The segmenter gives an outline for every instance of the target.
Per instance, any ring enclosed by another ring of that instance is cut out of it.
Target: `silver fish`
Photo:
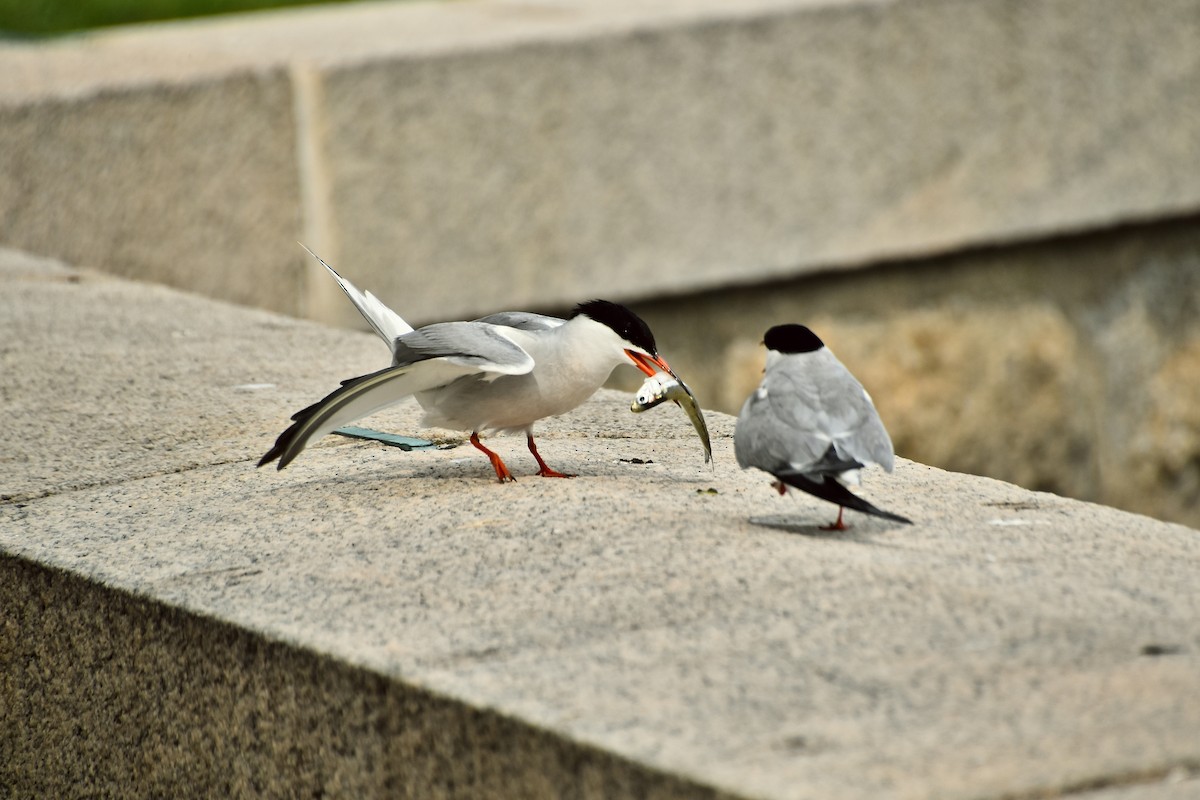
[[[684,409],[701,440],[705,451],[705,463],[711,463],[711,444],[708,429],[701,409],[694,395],[688,387],[677,377],[660,372],[648,378],[639,389],[630,407],[632,412],[639,413],[654,407],[668,400],[672,400]]]
[[[638,413],[650,409],[666,401],[671,390],[677,391],[681,385],[679,381],[666,373],[659,372],[646,379],[638,391],[631,405],[631,412]]]

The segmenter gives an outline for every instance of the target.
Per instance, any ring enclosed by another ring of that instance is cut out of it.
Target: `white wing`
[[[511,375],[528,373],[533,367],[534,359],[510,341],[508,346],[522,357],[511,354],[499,365],[477,355],[463,354],[441,357],[425,358],[344,381],[340,387],[316,403],[293,415],[293,424],[280,435],[273,446],[259,462],[259,467],[279,458],[278,469],[282,469],[299,455],[307,445],[339,427],[370,415],[406,399],[415,393],[436,389],[468,375],[505,374]]]

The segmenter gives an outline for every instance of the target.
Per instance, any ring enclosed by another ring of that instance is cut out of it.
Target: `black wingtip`
[[[292,424],[279,435],[274,444],[260,460],[257,466],[263,466],[278,459],[277,469],[282,470],[298,456],[305,446],[306,441],[298,441],[305,432],[306,425],[314,416],[325,411],[331,401],[342,396],[359,384],[383,373],[393,371],[397,367],[387,367],[375,372],[341,381],[340,387],[322,399],[296,412],[291,418]]]
[[[267,451],[258,462],[256,467],[262,467],[278,459],[280,459],[277,469],[282,469],[284,465],[282,460],[280,458],[283,452],[283,448],[278,439],[269,451]]]
[[[294,422],[280,434],[273,446],[261,458],[257,466],[261,467],[278,459],[277,470],[282,470],[297,456],[299,451],[288,453],[305,422],[312,416],[321,405],[321,403],[316,403],[297,413],[293,418]]]
[[[257,466],[261,467],[278,459],[277,470],[281,470],[294,459],[298,452],[293,452],[288,456],[287,452],[306,421],[314,415],[322,406],[325,400],[321,400],[297,412],[291,417],[293,423],[278,436],[273,446],[261,458]],[[343,386],[349,382],[344,380]]]
[[[797,472],[782,470],[772,474],[779,480],[788,485],[801,490],[814,496],[840,506],[902,524],[910,525],[914,524],[909,518],[880,509],[861,497],[851,492],[832,476],[825,476],[823,481],[818,483]]]
[[[865,501],[862,501],[864,507],[856,510],[901,524],[910,525],[914,524],[909,518],[880,509]]]

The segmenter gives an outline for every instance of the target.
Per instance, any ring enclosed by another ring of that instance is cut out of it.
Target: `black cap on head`
[[[773,327],[766,332],[763,342],[768,349],[787,354],[811,352],[821,349],[824,345],[820,338],[805,326],[796,324],[786,324]]]
[[[648,325],[639,317],[625,306],[605,300],[592,300],[577,305],[571,314],[572,318],[583,315],[610,328],[625,340],[653,355],[658,355],[654,336]]]

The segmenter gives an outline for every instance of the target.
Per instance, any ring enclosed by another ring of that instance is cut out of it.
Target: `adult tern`
[[[528,312],[502,312],[471,321],[434,323],[416,330],[369,292],[362,292],[311,251],[392,351],[392,367],[344,381],[340,388],[291,417],[293,421],[259,462],[259,466],[278,460],[278,469],[283,469],[310,443],[337,428],[414,396],[425,412],[424,424],[471,432],[470,442],[488,457],[500,483],[516,480],[499,455],[483,445],[478,437],[483,431],[525,432],[528,446],[543,477],[573,477],[550,468],[539,454],[532,434],[535,421],[568,412],[587,400],[620,364],[631,363],[650,377],[660,370],[674,374],[657,352],[654,335],[644,321],[626,307],[603,299],[578,304],[567,320]]]
[[[894,460],[894,448],[870,397],[860,383],[812,331],[799,324],[773,326],[764,337],[767,354],[763,380],[743,405],[735,427],[735,455],[742,469],[756,467],[774,476],[781,495],[791,486],[840,506],[837,520],[824,529],[844,531],[843,510],[847,508],[909,525],[910,519],[882,510],[850,491],[846,485],[859,485],[861,468],[876,463],[891,472]]]

